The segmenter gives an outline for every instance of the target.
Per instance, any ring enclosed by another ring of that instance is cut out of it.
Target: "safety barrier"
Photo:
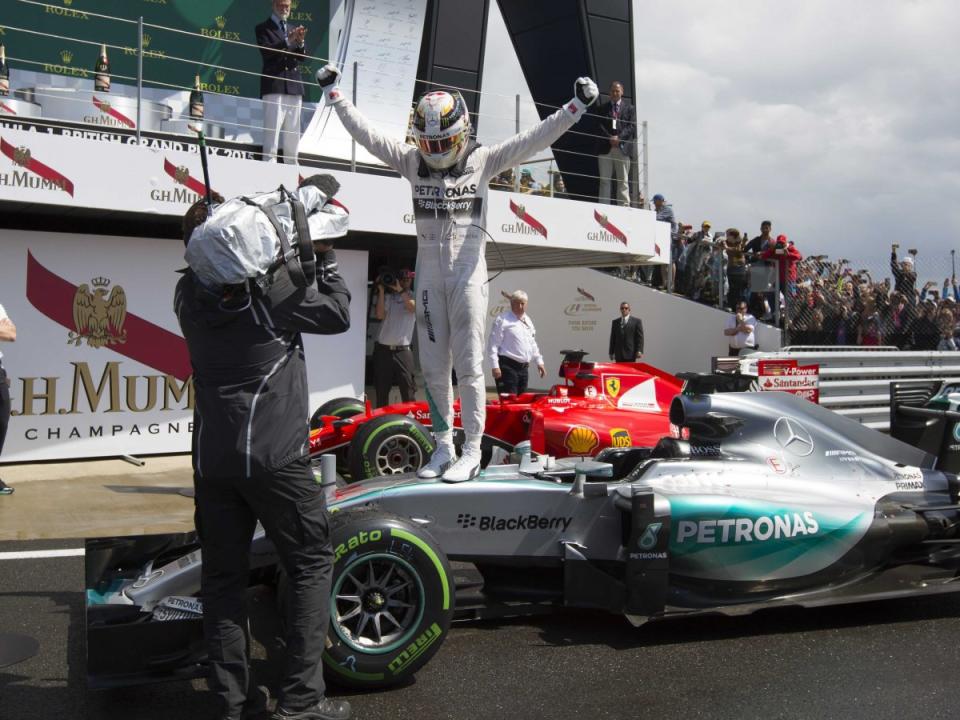
[[[714,372],[739,372],[746,375],[757,376],[759,360],[796,360],[799,365],[819,365],[819,404],[874,429],[888,433],[890,424],[890,382],[904,380],[927,380],[931,379],[960,381],[960,353],[935,351],[901,351],[894,347],[878,347],[869,349],[847,346],[826,347],[820,346],[788,346],[777,352],[757,352],[741,358],[714,358]]]

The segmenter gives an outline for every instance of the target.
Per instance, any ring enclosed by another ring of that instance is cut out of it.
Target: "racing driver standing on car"
[[[418,288],[416,296],[418,345],[437,448],[428,463],[417,472],[420,477],[441,477],[450,483],[468,480],[480,473],[480,445],[485,423],[485,383],[482,368],[484,345],[484,319],[487,307],[487,270],[485,256],[487,183],[501,171],[548,147],[581,118],[598,93],[595,83],[587,77],[575,81],[575,95],[564,107],[526,131],[491,147],[481,147],[471,136],[471,121],[465,101],[457,90],[428,92],[418,102],[412,119],[415,146],[387,138],[374,129],[337,87],[339,71],[329,63],[317,72],[317,81],[347,131],[359,144],[411,183],[418,240],[416,271]],[[455,461],[453,441],[453,395],[450,364],[457,373],[465,438],[460,459]]]
[[[276,548],[290,587],[280,691],[274,718],[305,720],[344,720],[350,716],[350,703],[326,699],[321,659],[328,624],[330,587],[333,559],[324,494],[315,479],[308,458],[308,392],[302,333],[333,334],[348,330],[350,294],[337,270],[336,258],[330,246],[316,242],[317,284],[297,289],[285,267],[276,272],[267,290],[232,296],[230,286],[219,292],[207,288],[189,268],[177,285],[173,304],[189,351],[195,395],[193,446],[195,522],[203,554],[201,585],[204,631],[209,660],[208,688],[221,699],[223,720],[238,720],[257,708],[258,695],[251,693],[245,634],[247,626],[245,602],[250,570],[250,547],[258,519]],[[189,210],[182,223],[185,243],[207,214],[201,201]]]

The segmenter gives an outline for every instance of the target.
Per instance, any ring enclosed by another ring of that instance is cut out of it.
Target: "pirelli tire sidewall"
[[[388,414],[375,417],[365,422],[359,427],[350,443],[348,467],[352,482],[391,473],[414,472],[428,462],[435,448],[431,432],[416,420],[401,414]],[[385,461],[391,468],[385,473],[380,473],[378,465]],[[399,464],[392,460],[393,455],[399,458]],[[383,458],[386,453],[391,459]]]
[[[453,575],[446,557],[434,539],[424,530],[401,518],[374,510],[347,511],[331,513],[331,537],[335,561],[331,580],[330,623],[323,659],[328,680],[342,686],[360,689],[382,688],[405,682],[433,657],[445,639],[454,613],[455,593]],[[393,588],[409,585],[412,593],[399,598],[404,606],[414,599],[416,607],[410,612],[409,620],[395,638],[383,647],[363,649],[348,629],[357,627],[356,616],[341,622],[340,617],[350,614],[356,604],[338,599],[336,594],[349,595],[355,591],[355,578],[366,583],[371,562],[376,573],[389,578]],[[383,571],[392,566],[393,570],[387,575]]]

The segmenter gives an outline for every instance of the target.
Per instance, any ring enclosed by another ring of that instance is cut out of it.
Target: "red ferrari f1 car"
[[[556,457],[591,456],[608,447],[652,446],[670,431],[668,415],[671,401],[682,389],[682,380],[645,363],[584,363],[584,351],[564,351],[559,374],[564,383],[555,385],[547,392],[500,396],[487,404],[483,464],[509,453],[520,443],[529,440],[531,451]],[[329,452],[337,453],[339,470],[355,480],[414,471],[427,462],[434,448],[429,410],[426,401],[399,403],[374,410],[356,398],[336,398],[320,406],[311,420],[310,453],[313,458]],[[462,437],[458,400],[455,406],[455,433]]]

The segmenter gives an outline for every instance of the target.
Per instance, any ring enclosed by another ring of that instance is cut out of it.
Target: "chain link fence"
[[[695,235],[687,239],[675,265],[673,292],[711,306],[732,311],[739,300],[746,300],[753,316],[782,328],[784,345],[832,346],[894,346],[902,350],[957,350],[960,346],[957,322],[960,317],[960,296],[955,277],[954,250],[949,255],[918,257],[916,250],[902,251],[895,246],[885,261],[817,255],[801,256],[788,241],[779,247],[774,239],[759,249],[737,234],[717,234],[713,238]],[[615,274],[641,283],[664,286],[644,268],[609,268]]]

